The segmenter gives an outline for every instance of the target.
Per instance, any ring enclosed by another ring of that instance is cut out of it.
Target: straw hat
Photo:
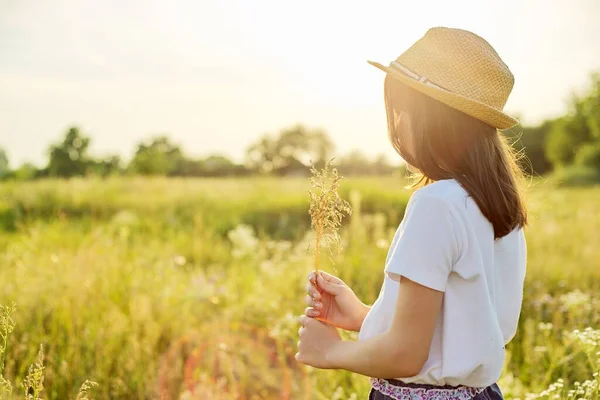
[[[504,113],[503,109],[514,84],[514,77],[507,66],[488,42],[471,32],[452,28],[437,27],[429,30],[426,34],[388,66],[370,61],[368,62],[409,86],[447,105],[499,129],[507,129],[519,124],[517,120]]]

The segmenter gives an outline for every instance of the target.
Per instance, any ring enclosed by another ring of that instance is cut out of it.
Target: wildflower
[[[591,306],[590,302],[591,298],[589,294],[582,292],[578,289],[560,296],[560,300],[565,307],[570,310],[583,308],[584,309],[589,310]]]
[[[570,333],[569,336],[577,341],[586,348],[590,349],[594,349],[600,345],[600,330],[595,330],[588,326],[583,332],[576,330]]]
[[[256,237],[252,228],[252,227],[242,224],[237,226],[234,230],[232,230],[227,234],[234,247],[232,254],[234,258],[240,258],[245,256],[254,254],[258,248],[259,245],[259,241]]]
[[[297,328],[297,318],[291,312],[287,312],[283,317],[276,321],[273,328],[269,332],[269,336],[273,338],[285,338],[289,337],[294,334]]]
[[[386,239],[378,239],[376,243],[376,247],[383,249],[388,247],[389,243]]]
[[[44,356],[43,347],[41,344],[38,354],[37,362],[30,366],[28,373],[21,385],[25,393],[25,400],[36,400],[40,398],[40,395],[44,388],[43,381],[44,383],[44,377],[43,372],[45,368],[44,363]]]
[[[553,325],[552,323],[548,323],[540,322],[538,325],[538,329],[542,331],[550,331],[553,329]]]
[[[94,382],[95,381],[86,380],[81,386],[77,395],[76,400],[89,400],[88,393],[90,389],[94,388],[94,387],[98,386],[98,383]]]
[[[173,257],[173,261],[174,265],[178,266],[182,266],[186,264],[187,261],[186,258],[180,255],[176,255],[178,256]]]

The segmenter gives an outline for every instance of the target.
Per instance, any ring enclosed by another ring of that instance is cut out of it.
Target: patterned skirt
[[[503,396],[497,384],[484,388],[474,388],[463,386],[440,386],[413,384],[404,383],[398,380],[371,379],[372,389],[369,396],[369,400],[503,400]]]

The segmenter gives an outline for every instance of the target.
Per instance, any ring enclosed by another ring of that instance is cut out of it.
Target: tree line
[[[600,73],[592,73],[587,89],[581,94],[572,94],[567,113],[557,118],[547,120],[536,126],[520,127],[503,132],[514,144],[515,148],[525,156],[522,160],[523,167],[529,174],[542,175],[552,171],[569,171],[569,175],[573,177],[581,176],[600,183]]]
[[[223,155],[214,155],[203,158],[190,157],[164,134],[138,143],[133,157],[127,162],[117,155],[100,158],[91,155],[89,149],[92,140],[76,127],[70,127],[61,140],[49,147],[47,164],[40,168],[28,163],[11,170],[7,153],[0,148],[0,179],[24,180],[50,177],[67,178],[79,176],[144,175],[213,177],[222,176],[270,175],[281,176],[307,174],[309,164],[322,165],[334,155],[335,147],[329,136],[322,130],[297,125],[283,130],[274,135],[266,134],[246,149],[246,160],[239,165]],[[543,175],[555,170],[571,170],[575,175],[582,174],[600,182],[600,73],[592,74],[589,87],[585,93],[572,96],[567,114],[557,118],[547,120],[536,126],[520,126],[503,132],[523,156],[521,162],[526,172],[533,175]],[[390,164],[383,154],[371,160],[358,149],[335,159],[335,164],[343,175],[386,175],[403,168]]]
[[[194,158],[186,155],[184,151],[166,135],[160,135],[138,143],[133,157],[126,163],[118,154],[101,158],[93,156],[89,150],[91,139],[77,127],[70,127],[59,142],[52,144],[48,149],[48,161],[44,167],[39,168],[32,164],[26,163],[11,171],[7,153],[0,148],[0,179],[26,180],[44,178],[65,178],[89,176],[140,175],[154,176],[207,177],[259,175],[307,175],[310,162],[320,167],[333,156],[334,144],[324,131],[297,125],[280,131],[277,135],[265,135],[246,149],[246,162],[239,164],[222,155],[213,155],[203,158]],[[372,160],[357,150],[335,160],[341,173],[348,175],[378,175],[389,174],[400,167],[391,165],[383,155]]]

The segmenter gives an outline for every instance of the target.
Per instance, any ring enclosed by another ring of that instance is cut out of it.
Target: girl
[[[483,39],[468,31],[445,28],[433,28],[389,66],[369,62],[387,73],[384,90],[390,140],[395,149],[421,179],[424,186],[413,193],[386,258],[384,282],[378,299],[371,308],[364,305],[340,279],[324,273],[309,276],[307,302],[309,306],[300,320],[300,340],[296,357],[299,362],[319,368],[343,369],[371,377],[371,400],[398,399],[503,399],[496,382],[501,374],[506,344],[515,336],[521,306],[526,260],[526,246],[522,229],[528,219],[520,187],[521,175],[512,152],[498,130],[512,127],[519,122],[502,111],[514,83],[513,75],[492,47]],[[335,327],[360,332],[358,341],[342,341]]]

